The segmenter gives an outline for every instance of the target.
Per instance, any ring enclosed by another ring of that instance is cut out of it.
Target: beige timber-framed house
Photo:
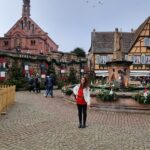
[[[148,77],[149,79],[150,73],[150,17],[149,17],[135,30],[132,29],[131,32],[124,32],[118,31],[117,27],[114,32],[96,32],[94,28],[93,32],[91,34],[91,45],[88,56],[88,64],[90,71],[91,72],[95,74],[95,76],[99,77],[106,77],[108,76],[108,72],[106,64],[106,62],[111,61],[113,58],[113,53],[115,45],[114,38],[115,32],[120,32],[121,34],[121,39],[122,43],[121,44],[122,50],[125,56],[124,60],[132,61],[133,63],[130,67],[130,76],[133,77]]]

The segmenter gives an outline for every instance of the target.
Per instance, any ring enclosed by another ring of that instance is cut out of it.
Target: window
[[[4,46],[8,46],[8,41],[4,41]]]
[[[145,64],[150,64],[150,55],[146,55],[145,58]]]
[[[97,55],[96,58],[96,64],[107,64],[105,63],[111,59],[107,56],[105,55],[102,56],[98,55]]]
[[[22,31],[24,29],[24,25],[22,20],[20,23],[20,24]]]
[[[51,51],[53,51],[53,47],[50,47]]]
[[[150,38],[149,37],[145,37],[144,40],[144,46],[149,47],[150,47]]]
[[[133,65],[134,64],[141,64],[141,56],[132,56]]]
[[[145,64],[145,55],[142,55],[141,58],[141,63],[144,64]]]
[[[24,21],[24,25],[26,28],[27,24],[27,18],[25,16]]]
[[[31,40],[31,46],[35,46],[36,45],[36,41],[35,40]]]
[[[125,60],[128,60],[128,55],[125,55]]]
[[[32,24],[31,28],[32,26],[32,33],[34,33],[34,24]]]
[[[95,63],[98,64],[99,64],[99,56],[97,54],[95,58]]]
[[[106,59],[108,59],[105,61],[109,62],[107,61],[111,61],[111,56],[108,55]]]
[[[28,22],[28,28],[30,31],[30,29],[31,24],[29,20]]]
[[[21,40],[18,36],[15,40],[15,47],[20,47],[21,45]]]

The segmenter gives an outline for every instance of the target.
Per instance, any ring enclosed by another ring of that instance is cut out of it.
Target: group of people
[[[30,77],[29,82],[29,91],[31,94],[32,91],[38,93],[40,93],[40,88],[41,80],[37,74],[35,77],[33,76]],[[53,93],[54,79],[52,75],[51,73],[51,75],[47,75],[44,83],[45,85],[45,95],[44,93],[45,97],[49,96],[53,97]]]
[[[34,76],[36,77],[32,76],[30,77],[29,82],[29,91],[31,94],[32,90],[34,93],[40,93],[40,85],[41,81],[39,77],[39,75]]]

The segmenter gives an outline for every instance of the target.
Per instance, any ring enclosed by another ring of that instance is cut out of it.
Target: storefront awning
[[[130,76],[150,76],[150,71],[140,70],[133,70],[135,71],[130,71]],[[96,76],[104,76],[102,77],[108,76],[108,71],[106,70],[96,70],[95,72]]]
[[[138,70],[136,71],[130,71],[130,76],[150,76],[150,71]]]
[[[95,71],[96,76],[104,76],[102,77],[108,76],[108,71],[106,70],[99,70]]]

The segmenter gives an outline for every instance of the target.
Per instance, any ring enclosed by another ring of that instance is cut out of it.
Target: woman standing
[[[76,85],[73,89],[73,91],[75,95],[77,106],[78,110],[79,124],[79,128],[84,128],[86,127],[87,111],[87,105],[90,106],[90,93],[87,79],[86,77],[82,77],[81,80],[80,84]]]

